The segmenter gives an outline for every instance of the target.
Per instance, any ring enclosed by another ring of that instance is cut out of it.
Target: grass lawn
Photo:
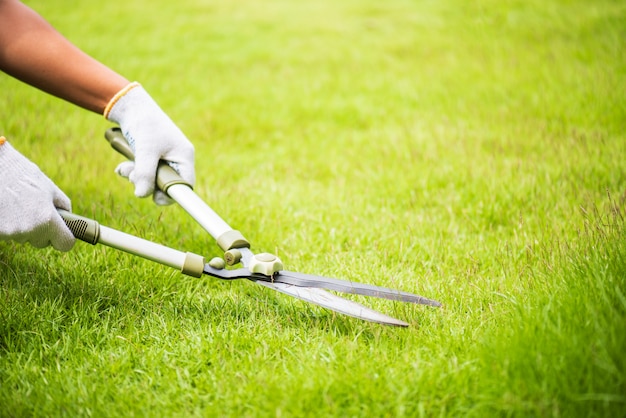
[[[254,251],[278,253],[287,268],[402,289],[443,302],[441,309],[356,297],[352,298],[412,324],[408,329],[386,327],[346,317],[245,282],[226,283],[186,277],[171,269],[104,247],[79,242],[69,254],[0,242],[0,416],[269,416],[360,417],[447,416],[626,416],[626,3],[612,0],[529,1],[289,0],[80,2],[32,0],[27,2],[81,48],[131,79],[139,80],[195,144],[199,196],[252,242]],[[163,208],[133,197],[132,186],[112,173],[120,159],[102,138],[107,121],[0,74],[0,132],[42,168],[72,199],[74,212],[96,219],[102,224],[182,250],[213,256],[221,254],[211,238],[177,206]]]

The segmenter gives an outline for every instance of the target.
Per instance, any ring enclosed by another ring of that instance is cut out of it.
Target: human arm
[[[102,114],[107,104],[116,93],[129,84],[128,80],[82,51],[65,38],[45,20],[33,10],[17,0],[0,0],[0,70],[30,85],[89,110]]]
[[[135,195],[142,197],[152,195],[158,204],[170,203],[163,194],[154,190],[156,171],[159,159],[168,161],[186,181],[193,185],[195,181],[194,158],[193,146],[179,129],[141,86],[131,82],[80,50],[58,32],[37,13],[17,0],[0,0],[0,70],[42,90],[89,110],[103,114],[107,119],[119,124],[135,152],[135,162],[121,165],[116,171],[128,178],[135,184]]]

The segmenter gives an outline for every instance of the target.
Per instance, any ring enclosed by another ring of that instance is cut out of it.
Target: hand
[[[135,155],[135,162],[123,162],[116,169],[117,173],[129,179],[135,186],[135,195],[139,197],[146,197],[152,194],[155,202],[161,205],[173,203],[163,192],[155,189],[157,167],[160,160],[167,161],[179,174],[186,181],[193,186],[195,182],[194,157],[194,147],[181,131],[138,83],[132,83],[115,95],[105,110],[104,114],[107,119],[119,124],[123,134],[129,143]]]
[[[36,247],[41,248],[51,245],[57,250],[68,251],[74,246],[75,238],[57,211],[57,207],[71,212],[71,203],[69,199],[38,167],[23,156],[10,145],[4,138],[0,136],[0,166],[3,172],[0,176],[0,240],[11,240],[21,243],[28,242]]]

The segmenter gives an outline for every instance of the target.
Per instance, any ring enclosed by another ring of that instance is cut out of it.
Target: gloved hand
[[[74,246],[75,238],[55,208],[60,208],[71,212],[71,203],[69,199],[40,169],[17,151],[7,142],[4,137],[0,137],[0,166],[2,170],[0,177],[0,240],[12,240],[22,243],[28,242],[36,247],[42,248],[51,244],[57,250],[68,251]]]
[[[135,161],[121,163],[116,169],[117,173],[129,179],[135,186],[135,195],[139,197],[145,197],[152,194],[155,202],[160,205],[169,204],[173,202],[163,193],[155,188],[156,171],[160,160],[165,160],[177,171],[182,178],[193,186],[195,182],[194,157],[194,147],[181,131],[162,110],[139,83],[134,82],[128,85],[114,96],[105,109],[104,115],[107,119],[120,125],[121,130],[135,154]]]

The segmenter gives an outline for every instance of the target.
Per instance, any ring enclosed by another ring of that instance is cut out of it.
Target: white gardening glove
[[[0,177],[0,240],[11,240],[21,243],[28,242],[36,247],[41,248],[51,245],[57,250],[68,251],[74,246],[75,238],[57,211],[57,207],[71,212],[71,203],[68,197],[33,163],[18,152],[6,141],[4,137],[0,137],[0,169],[2,173]]]
[[[163,205],[173,203],[165,194],[155,188],[156,171],[160,160],[165,160],[175,169],[184,180],[193,186],[195,182],[194,157],[194,147],[181,131],[163,111],[139,83],[134,82],[128,85],[114,96],[105,109],[104,115],[107,119],[120,125],[123,134],[135,154],[135,162],[123,162],[116,169],[117,173],[129,179],[135,186],[135,195],[139,197],[145,197],[152,194],[154,201],[158,204]]]

